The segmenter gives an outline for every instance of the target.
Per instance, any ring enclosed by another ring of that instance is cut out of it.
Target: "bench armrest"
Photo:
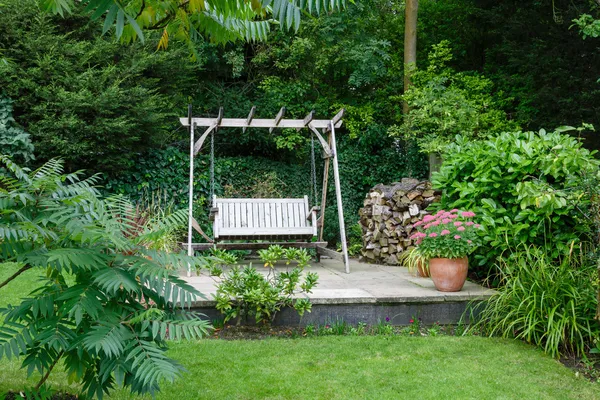
[[[210,212],[209,218],[212,222],[213,221],[216,219],[219,210],[218,207],[211,207]]]
[[[321,208],[322,207],[317,206],[313,206],[309,211],[309,214],[308,214],[306,219],[310,221],[311,220],[313,220],[313,216],[316,216],[320,212]]]

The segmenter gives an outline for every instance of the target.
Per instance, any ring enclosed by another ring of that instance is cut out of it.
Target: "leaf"
[[[120,7],[117,13],[116,24],[116,34],[117,38],[121,38],[121,37],[123,33],[124,25],[125,13],[123,9],[121,8]]]
[[[103,36],[111,28],[115,20],[117,13],[119,9],[117,5],[113,4],[109,9],[103,25],[103,28],[102,32]]]
[[[125,14],[129,23],[142,43],[144,43],[145,39],[144,40],[144,35],[140,27],[134,18],[133,18],[127,14]]]

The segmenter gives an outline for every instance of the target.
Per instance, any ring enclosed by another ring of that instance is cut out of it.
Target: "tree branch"
[[[168,26],[168,22],[174,17],[174,14],[168,13],[167,12],[166,16],[157,21],[153,24],[147,27],[146,29],[151,30],[164,29],[167,24]],[[188,5],[189,4],[189,0],[183,2],[179,4],[178,8],[182,8]]]
[[[36,386],[35,385],[35,390],[39,390],[40,388],[45,382],[48,378],[53,369],[56,365],[62,356],[63,355],[63,351],[61,351],[57,356],[53,363],[51,364],[46,373],[40,380]]]
[[[16,278],[21,274],[29,269],[33,268],[31,266],[31,265],[26,264],[15,273],[7,279],[4,282],[0,283],[0,288],[7,285],[9,283]]]
[[[139,11],[135,17],[135,19],[136,19],[141,15],[144,10],[146,5],[145,0],[142,0],[142,3]]]

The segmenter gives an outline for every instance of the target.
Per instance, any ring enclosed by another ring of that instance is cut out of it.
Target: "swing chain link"
[[[315,136],[313,132],[311,135],[311,175],[313,186],[313,205],[317,205],[318,203],[318,198],[316,172],[315,148]]]
[[[211,133],[211,140],[210,161],[210,197],[208,203],[211,204],[213,200],[215,192],[214,165],[214,129]]]

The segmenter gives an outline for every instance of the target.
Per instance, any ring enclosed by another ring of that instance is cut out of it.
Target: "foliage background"
[[[297,35],[274,30],[266,43],[215,45],[201,39],[191,49],[198,59],[190,63],[190,47],[172,40],[167,50],[156,51],[159,35],[148,34],[145,43],[120,44],[111,36],[101,36],[101,22],[92,22],[80,7],[64,19],[40,13],[36,0],[4,0],[0,8],[0,86],[13,101],[15,122],[30,134],[36,150],[34,165],[57,155],[65,158],[67,170],[84,169],[106,173],[109,186],[139,197],[138,188],[178,186],[168,192],[178,194],[185,186],[181,158],[173,168],[168,161],[171,147],[185,150],[188,134],[179,126],[177,118],[186,114],[188,102],[193,104],[196,116],[214,116],[221,105],[229,117],[245,116],[253,105],[257,105],[257,117],[273,117],[282,105],[288,108],[287,116],[301,118],[314,108],[320,118],[332,115],[344,106],[348,111],[343,129],[339,130],[342,181],[349,225],[357,218],[355,214],[366,190],[378,182],[391,182],[406,175],[421,176],[424,162],[405,145],[397,155],[388,137],[388,127],[402,124],[401,109],[404,16],[402,5],[378,0],[365,0],[353,5],[345,12],[305,19]],[[505,100],[496,106],[508,119],[526,130],[585,122],[600,124],[600,40],[582,40],[577,28],[569,29],[570,21],[584,12],[593,13],[588,0],[554,0],[554,9],[550,1],[420,0],[418,61],[423,65],[433,45],[446,39],[451,41],[452,59],[447,65],[459,74],[483,76],[492,84],[485,89],[494,96],[501,91]],[[287,181],[282,193],[307,194],[307,137],[288,131],[265,132],[232,130],[224,131],[216,149],[220,159],[231,160],[217,166],[220,185],[241,193],[247,188],[246,167],[256,177],[276,170],[278,179]],[[595,136],[587,136],[586,147],[600,147]],[[207,179],[199,172],[196,184],[204,188]],[[335,216],[335,207],[328,207],[328,215]],[[338,218],[332,217],[329,226],[334,228]]]

